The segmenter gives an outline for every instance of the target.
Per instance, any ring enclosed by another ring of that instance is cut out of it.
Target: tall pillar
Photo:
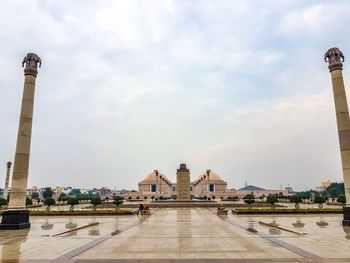
[[[8,195],[8,187],[9,183],[10,171],[12,163],[11,162],[7,162],[7,170],[5,184],[4,193],[3,198],[6,199],[7,199]]]
[[[38,72],[36,67],[41,66],[41,60],[35,53],[28,53],[22,63],[22,68],[25,65],[24,73],[25,77],[21,109],[15,156],[13,174],[12,179],[10,200],[8,210],[3,213],[0,229],[21,229],[30,227],[29,218],[29,212],[26,208],[26,195],[28,175],[30,150],[32,123],[34,100],[34,95],[36,78]]]
[[[343,78],[342,73],[342,68],[344,60],[344,56],[341,51],[337,48],[331,48],[326,52],[324,57],[325,61],[329,63],[329,68],[331,75],[333,90],[337,123],[339,140],[341,155],[344,184],[346,200],[347,201],[343,211],[344,216],[343,225],[350,226],[350,121],[346,95],[345,91]]]
[[[190,173],[188,168],[187,170],[186,164],[180,164],[180,168],[178,169],[177,170],[177,199],[180,200],[190,200],[191,195],[190,192]]]

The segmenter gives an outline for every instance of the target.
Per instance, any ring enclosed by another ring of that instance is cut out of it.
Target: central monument
[[[180,164],[180,168],[178,169],[177,170],[177,199],[180,200],[189,200],[191,199],[190,188],[190,172],[188,168],[187,170],[186,164]]]

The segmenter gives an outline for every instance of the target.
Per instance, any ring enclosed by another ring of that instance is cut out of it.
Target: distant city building
[[[330,180],[326,182],[321,182],[321,186],[317,186],[316,189],[316,191],[320,192],[325,190],[327,188],[333,183],[335,182],[330,182]]]

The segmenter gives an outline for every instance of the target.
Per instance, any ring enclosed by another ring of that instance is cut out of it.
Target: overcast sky
[[[35,99],[29,179],[28,185],[47,186],[102,187],[137,189],[137,183],[156,168],[172,181],[176,182],[176,169],[182,161],[190,168],[192,181],[208,168],[217,173],[227,182],[229,188],[241,188],[245,182],[268,189],[277,189],[289,185],[298,190],[314,187],[327,180],[342,181],[340,156],[330,75],[323,57],[328,48],[337,46],[350,57],[350,4],[349,0],[339,1],[288,0],[230,1],[221,0],[205,1],[178,0],[174,1],[1,1],[0,18],[0,86],[1,92],[0,115],[1,124],[0,149],[0,184],[4,185],[7,161],[13,161],[15,150],[23,83],[22,59],[28,51],[38,54],[43,62],[38,74]],[[349,96],[350,61],[345,60],[343,75]]]

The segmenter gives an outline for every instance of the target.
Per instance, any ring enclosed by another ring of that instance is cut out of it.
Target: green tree
[[[39,193],[37,192],[33,192],[31,195],[31,199],[38,200],[39,200]]]
[[[46,187],[43,192],[43,194],[42,194],[44,199],[48,198],[52,198],[53,194],[53,192],[51,188],[50,187]]]
[[[0,207],[5,206],[8,204],[7,200],[3,198],[0,198]]]
[[[137,196],[136,199],[139,200],[139,196]]]
[[[144,196],[144,200],[146,203],[147,197],[147,196]]]
[[[46,211],[50,211],[51,207],[51,205],[54,205],[56,203],[54,199],[52,198],[46,198],[44,201],[44,205],[47,205]]]
[[[214,202],[216,197],[214,195],[213,197],[212,195],[212,199]]]
[[[74,197],[69,197],[67,200],[67,204],[70,205],[70,211],[74,211],[74,205],[80,204],[79,203],[79,202],[78,198]]]
[[[31,205],[33,204],[32,200],[30,198],[26,197],[26,206]]]
[[[294,195],[290,196],[290,202],[295,204],[295,208],[298,209],[299,209],[299,203],[303,202],[302,201],[302,198],[298,195]]]
[[[345,195],[341,195],[337,198],[337,202],[344,204],[343,205],[343,207],[346,203],[346,199]]]
[[[114,202],[112,202],[116,205],[116,209],[120,208],[119,207],[119,204],[120,206],[123,202],[123,200],[124,198],[120,196],[116,196],[114,199]]]
[[[247,194],[243,199],[245,203],[246,203],[250,206],[248,207],[251,208],[251,204],[255,203],[255,198],[253,194]]]
[[[318,203],[319,208],[322,209],[323,207],[323,203],[327,202],[326,201],[325,197],[320,195],[316,195],[314,201],[316,203]]]
[[[93,206],[93,211],[96,211],[96,206],[100,204],[102,203],[100,202],[102,202],[100,197],[93,197],[90,202]]]
[[[133,198],[130,196],[129,195],[128,200],[131,200]]]
[[[271,204],[271,208],[275,208],[275,203],[279,202],[278,201],[278,199],[276,195],[269,194],[267,197],[266,202]]]
[[[154,201],[155,197],[156,196],[151,196],[152,201]]]

